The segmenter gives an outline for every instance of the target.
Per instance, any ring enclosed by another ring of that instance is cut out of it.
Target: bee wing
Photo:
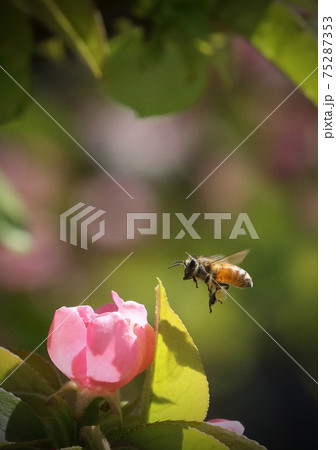
[[[220,261],[225,258],[227,257],[223,255],[213,255],[209,257],[205,257],[205,259],[209,260],[211,263],[215,262]]]
[[[250,249],[247,249],[227,256],[221,257],[215,257],[213,258],[218,258],[211,261],[212,263],[217,262],[223,262],[230,263],[236,265],[240,264],[245,258],[250,251]]]

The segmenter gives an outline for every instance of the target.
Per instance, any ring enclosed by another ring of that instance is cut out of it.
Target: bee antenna
[[[185,266],[185,262],[181,260],[179,261],[174,261],[173,264],[168,267],[169,268],[175,267],[179,265],[181,265]]]

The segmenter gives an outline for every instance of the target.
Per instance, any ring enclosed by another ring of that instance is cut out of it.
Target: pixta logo
[[[80,225],[80,247],[87,250],[88,246],[88,227],[100,217],[105,214],[106,211],[102,210],[98,210],[94,212],[96,208],[92,206],[86,206],[84,203],[80,202],[60,215],[60,241],[68,242],[67,228],[68,218],[70,223],[70,231],[69,235],[70,239],[70,244],[77,246],[78,244],[78,235],[79,223]],[[91,237],[92,244],[105,234],[105,221],[102,219],[99,223],[99,231]],[[75,214],[70,219],[70,216],[75,213]]]
[[[161,213],[160,230],[158,231],[158,213],[127,213],[127,239],[135,239],[135,230],[142,235],[157,235],[160,233],[163,239],[183,239],[187,232],[192,239],[202,239],[194,227],[196,220],[200,218],[201,213],[194,212],[188,219],[183,213]],[[247,213],[240,213],[237,218],[228,239],[237,239],[238,236],[249,234],[252,239],[260,239]],[[222,239],[222,220],[232,220],[232,213],[204,213],[202,217],[205,220],[209,220],[213,221],[213,235],[214,239]],[[176,217],[182,227],[175,237],[171,237],[171,221],[176,220]],[[140,221],[148,220],[148,227],[136,227],[136,222]]]

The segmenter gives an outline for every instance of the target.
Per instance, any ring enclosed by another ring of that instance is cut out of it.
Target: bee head
[[[189,256],[185,262],[184,264],[185,268],[183,280],[187,280],[192,278],[197,272],[198,268],[198,263],[195,257]]]

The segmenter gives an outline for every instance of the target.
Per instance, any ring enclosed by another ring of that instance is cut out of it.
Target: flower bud
[[[113,303],[106,304],[95,310],[88,306],[62,307],[55,312],[54,318],[49,332],[47,346],[49,355],[54,364],[69,378],[77,384],[97,391],[108,390],[117,390],[129,382],[137,375],[146,369],[153,361],[155,346],[155,333],[152,327],[147,323],[147,312],[145,306],[133,301],[125,302],[112,290]]]

